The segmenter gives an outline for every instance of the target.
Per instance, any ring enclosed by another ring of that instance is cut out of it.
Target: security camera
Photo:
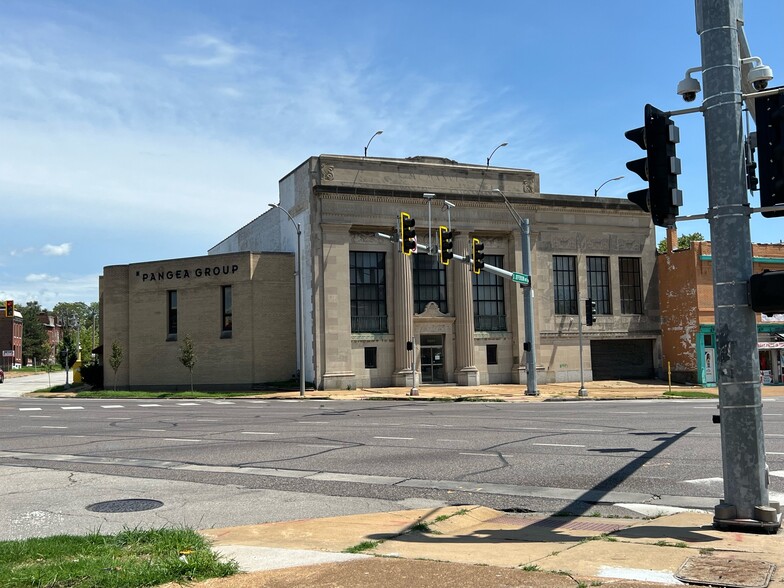
[[[763,64],[760,58],[756,57],[752,57],[745,61],[758,61],[760,65],[751,68],[748,73],[748,81],[756,91],[762,91],[766,89],[769,81],[773,79],[773,73],[771,68]]]
[[[677,90],[677,94],[682,96],[685,102],[693,102],[696,98],[697,93],[701,92],[701,87],[699,81],[691,77],[691,73],[695,71],[700,71],[700,68],[692,68],[686,71],[686,77],[678,83]]]

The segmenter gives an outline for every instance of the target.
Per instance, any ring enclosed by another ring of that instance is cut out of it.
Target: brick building
[[[657,257],[661,311],[662,347],[664,366],[670,365],[673,381],[701,384],[710,387],[716,385],[716,346],[711,245],[708,241],[693,242],[689,248],[681,250],[674,249],[678,236],[673,229],[668,232],[669,251]],[[768,384],[784,384],[784,315],[767,316],[757,314],[757,325],[761,382]],[[753,244],[753,273],[759,273],[765,269],[776,270],[784,269],[784,244]]]
[[[22,359],[23,322],[22,315],[19,311],[14,311],[14,317],[6,317],[4,313],[0,313],[0,352],[2,355],[0,358],[0,365],[6,370],[22,367]]]

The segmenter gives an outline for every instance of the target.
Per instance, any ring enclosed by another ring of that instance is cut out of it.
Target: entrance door
[[[422,383],[441,383],[445,382],[444,370],[443,335],[423,335],[420,336],[420,347],[421,377]]]
[[[715,359],[715,349],[711,347],[706,347],[704,350],[705,384],[716,384]]]

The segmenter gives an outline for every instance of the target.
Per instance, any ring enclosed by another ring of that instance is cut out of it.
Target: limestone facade
[[[441,158],[423,157],[396,159],[325,155],[309,158],[280,181],[279,202],[303,228],[302,243],[305,307],[306,379],[320,389],[341,389],[368,386],[413,385],[412,359],[416,360],[417,384],[423,379],[467,385],[526,382],[522,289],[507,279],[497,287],[502,294],[501,328],[485,330],[474,319],[474,277],[469,267],[454,260],[443,271],[443,306],[414,298],[419,276],[414,257],[401,254],[400,245],[378,234],[396,235],[401,210],[415,218],[418,243],[437,243],[437,226],[446,225],[450,214],[456,254],[468,254],[472,237],[484,242],[486,256],[499,260],[505,270],[520,272],[523,264],[520,228],[505,206],[500,189],[520,216],[530,219],[537,364],[538,381],[580,381],[578,325],[584,302],[590,295],[587,265],[602,257],[608,297],[595,325],[583,328],[584,378],[635,375],[649,377],[662,374],[655,233],[649,216],[625,199],[540,193],[539,175],[529,170],[468,165]],[[220,255],[244,250],[297,252],[294,224],[280,211],[272,208],[210,249],[209,254]],[[352,313],[352,260],[362,251],[383,259],[383,317],[369,330]],[[566,312],[556,310],[556,258],[573,264],[573,296],[578,302]],[[630,259],[638,275],[636,307],[628,310],[628,270],[621,276]],[[428,205],[424,194],[435,194]],[[445,200],[455,205],[448,212]]]

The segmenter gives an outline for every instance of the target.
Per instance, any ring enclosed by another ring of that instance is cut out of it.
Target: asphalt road
[[[0,403],[0,464],[156,480],[167,480],[280,491],[294,491],[327,496],[394,500],[428,499],[444,503],[467,502],[524,510],[564,509],[579,514],[598,504],[646,512],[635,505],[711,508],[723,494],[719,427],[711,422],[716,402],[683,400],[520,403],[451,403],[358,401],[170,400],[96,400],[1,398]],[[771,499],[784,499],[784,402],[766,399],[764,412],[767,457],[771,472]]]

